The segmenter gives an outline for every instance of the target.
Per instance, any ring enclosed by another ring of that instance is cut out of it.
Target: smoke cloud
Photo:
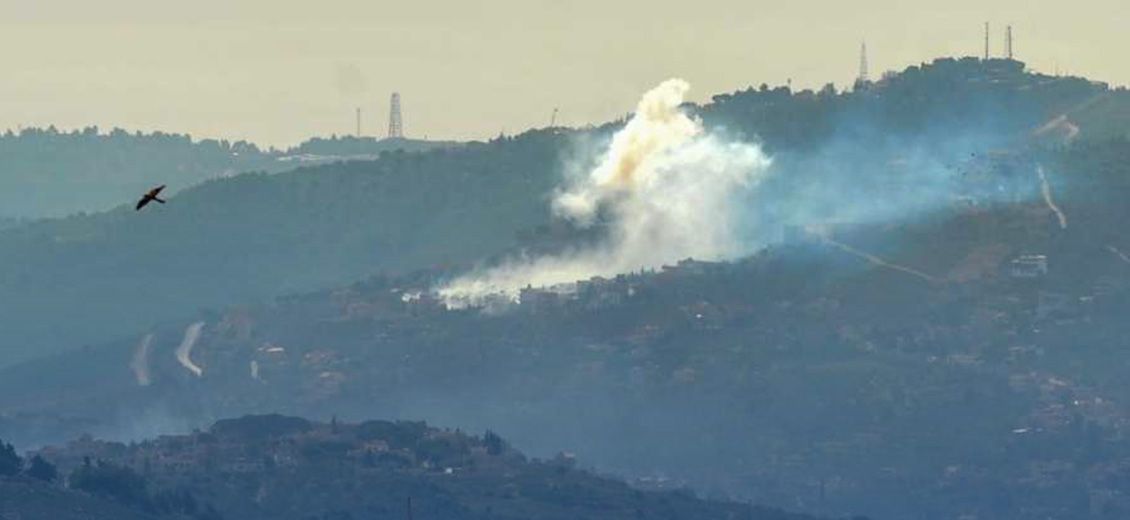
[[[142,338],[135,351],[130,364],[130,367],[134,374],[136,382],[140,386],[150,386],[151,380],[149,365],[149,359],[150,349],[153,338],[153,334],[148,334]]]
[[[205,322],[198,322],[191,325],[186,329],[184,337],[181,343],[175,351],[175,356],[179,364],[192,373],[197,377],[201,377],[203,373],[203,369],[198,366],[192,361],[190,357],[192,349],[198,340]]]
[[[818,238],[842,252],[930,281],[935,278],[911,266],[901,265],[834,240],[837,234],[864,227],[871,229],[1001,204],[1010,204],[1039,198],[1045,179],[1011,173],[1034,167],[1023,148],[1035,142],[1030,124],[1006,112],[985,111],[969,122],[940,118],[910,132],[893,124],[881,113],[846,111],[836,115],[834,131],[814,147],[781,147],[770,159],[758,145],[729,139],[723,129],[705,126],[681,107],[689,84],[672,78],[643,95],[631,119],[608,141],[606,148],[566,167],[567,177],[552,198],[553,216],[582,228],[601,226],[603,241],[554,255],[516,258],[490,268],[476,270],[436,289],[448,307],[489,306],[501,296],[515,302],[525,286],[569,290],[577,281],[656,268],[690,258],[709,261],[738,259],[780,242]],[[1065,228],[1068,219],[1053,201],[1049,205]],[[1044,199],[1051,202],[1050,186]]]
[[[672,78],[643,95],[632,118],[613,138],[594,168],[565,185],[553,200],[554,215],[586,228],[604,220],[610,233],[601,244],[559,255],[515,260],[506,264],[462,277],[439,289],[439,295],[450,308],[481,304],[486,297],[501,294],[515,300],[524,286],[548,287],[601,276],[608,276],[670,264],[689,257],[704,260],[732,259],[750,253],[743,240],[738,217],[739,195],[751,189],[764,175],[772,161],[755,145],[729,142],[704,130],[702,124],[680,109],[689,83]]]

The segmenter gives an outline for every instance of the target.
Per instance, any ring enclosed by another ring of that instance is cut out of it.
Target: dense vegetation
[[[232,518],[255,520],[454,518],[477,520],[560,519],[634,519],[739,518],[751,520],[809,520],[813,518],[742,504],[702,500],[687,491],[645,492],[577,469],[572,456],[563,454],[551,461],[529,460],[491,432],[482,438],[427,427],[425,423],[376,421],[322,424],[281,416],[252,416],[219,422],[208,431],[126,445],[81,439],[64,447],[43,449],[42,454],[57,461],[70,474],[64,486],[74,493],[62,494],[63,482],[54,489],[61,502],[76,501],[90,495],[160,519],[209,520]],[[8,505],[14,514],[39,513],[42,506],[25,497]],[[0,491],[7,483],[0,475]]]
[[[349,282],[380,271],[399,273],[437,265],[471,265],[514,247],[518,236],[549,223],[547,199],[560,181],[563,162],[590,158],[607,127],[589,133],[538,131],[463,148],[417,153],[388,153],[380,159],[311,167],[280,175],[245,174],[187,189],[170,204],[139,215],[124,207],[108,212],[0,230],[0,310],[6,334],[2,364],[119,337],[206,307],[244,302]],[[1125,104],[1126,95],[1083,80],[1025,74],[1017,61],[940,60],[932,64],[912,68],[877,85],[846,94],[827,89],[819,93],[760,88],[717,97],[713,103],[697,109],[708,125],[764,142],[782,167],[795,164],[797,182],[817,182],[827,171],[805,163],[816,149],[833,164],[852,164],[865,149],[876,163],[937,138],[949,148],[956,138],[967,152],[1008,144],[1043,120],[1098,99]],[[182,136],[155,136],[150,139],[230,154],[238,146],[204,142],[193,144]],[[360,146],[355,140],[341,139],[303,145],[313,150]],[[62,139],[34,132],[28,139]],[[1105,136],[1084,131],[1090,140]],[[90,140],[113,139],[92,134]]]
[[[274,176],[248,175],[203,184],[139,219],[124,211],[28,226],[0,233],[0,289],[17,296],[0,304],[14,352],[59,353],[0,373],[0,431],[26,445],[85,430],[127,438],[200,426],[220,417],[274,411],[317,417],[403,417],[500,432],[524,449],[543,456],[568,447],[601,469],[632,477],[639,486],[691,485],[707,493],[818,513],[864,513],[893,518],[1122,518],[1130,513],[1124,489],[1130,460],[1123,316],[1130,307],[1129,246],[1122,223],[1130,217],[1130,145],[1119,123],[1127,95],[1084,80],[1025,74],[1014,61],[941,60],[849,93],[757,89],[721,96],[696,111],[710,124],[762,140],[798,183],[840,174],[869,187],[903,157],[924,151],[952,155],[954,178],[982,196],[1015,181],[1036,196],[946,199],[932,212],[901,220],[833,226],[824,234],[795,229],[795,239],[732,265],[695,264],[593,283],[569,297],[532,292],[509,314],[452,311],[404,296],[513,247],[559,248],[589,238],[549,224],[544,197],[554,188],[562,159],[598,136],[545,130],[468,147],[311,168]],[[206,323],[191,358],[204,369],[199,379],[173,360],[186,324]],[[130,368],[141,336],[155,333],[145,385]],[[1048,272],[1014,274],[1012,260],[1043,254]],[[1055,173],[1049,186],[1063,220],[1040,194],[1037,165]],[[917,275],[861,259],[855,249],[913,268]],[[810,156],[829,156],[853,168],[808,167]],[[291,421],[287,435],[304,435],[311,428]],[[79,338],[102,346],[72,352]],[[233,435],[223,423],[211,434]],[[333,455],[341,444],[317,448]],[[488,453],[502,449],[483,438]]]
[[[275,159],[251,143],[214,140],[193,141],[188,135],[160,133],[144,134],[115,129],[107,133],[93,127],[63,133],[52,127],[45,129],[28,128],[16,133],[9,131],[0,137],[0,217],[17,218],[34,218],[103,210],[131,202],[140,193],[155,185],[168,184],[174,191],[205,180],[251,170],[277,170]]]
[[[428,141],[399,138],[379,139],[368,137],[340,136],[333,136],[329,138],[312,138],[286,151],[286,156],[343,157],[377,156],[381,153],[398,151],[415,152],[457,146],[456,142]]]
[[[60,486],[29,479],[13,479],[0,477],[0,514],[7,518],[64,520],[158,520],[156,516],[151,515],[132,507],[104,498],[66,489]],[[186,520],[178,517],[167,517],[160,520]]]
[[[50,128],[25,128],[16,133],[10,130],[0,135],[0,230],[14,219],[30,219],[99,211],[130,203],[141,193],[158,184],[168,184],[172,192],[212,179],[253,171],[279,172],[310,162],[321,163],[353,156],[376,156],[383,152],[416,151],[453,146],[449,143],[397,139],[381,140],[350,137],[314,138],[287,150],[264,150],[249,142],[210,139],[194,140],[188,135],[157,132],[149,134],[127,132],[116,128],[107,133],[93,127],[65,132]]]
[[[130,206],[91,216],[77,216],[0,231],[0,309],[6,334],[1,364],[129,333],[206,305],[248,301],[345,282],[382,269],[400,270],[446,262],[474,262],[508,246],[516,230],[547,220],[544,201],[529,194],[550,191],[553,176],[530,169],[532,165],[555,165],[564,136],[544,132],[523,138],[423,154],[394,152],[377,161],[340,163],[279,174],[247,174],[206,183],[182,192],[167,204],[137,215]]]
[[[1054,156],[1056,167],[1075,182],[1057,192],[1059,206],[1070,217],[1065,230],[1042,200],[974,207],[899,227],[844,227],[834,238],[935,277],[932,281],[870,264],[812,236],[731,265],[692,264],[592,284],[572,298],[529,293],[520,307],[500,316],[440,309],[427,301],[404,301],[403,295],[450,274],[442,268],[406,276],[380,276],[341,289],[290,296],[266,304],[202,313],[206,332],[191,356],[205,371],[197,380],[171,356],[186,323],[155,329],[149,386],[139,386],[129,367],[137,338],[19,367],[0,373],[0,409],[12,415],[6,434],[27,444],[45,436],[20,433],[18,416],[36,413],[68,420],[54,429],[65,436],[89,429],[113,436],[133,436],[206,423],[218,416],[278,410],[303,415],[422,417],[445,424],[502,431],[520,446],[543,456],[565,446],[599,467],[639,479],[639,485],[682,481],[709,493],[827,514],[863,513],[883,517],[951,518],[960,514],[1019,519],[1039,517],[1103,518],[1130,510],[1117,491],[1130,456],[1130,412],[1117,397],[1130,391],[1122,354],[1123,317],[1130,304],[1127,260],[1118,253],[1130,249],[1119,223],[1128,219],[1130,141],[1083,143]],[[1013,277],[1011,260],[1034,252],[1048,257],[1049,273],[1033,278]]]

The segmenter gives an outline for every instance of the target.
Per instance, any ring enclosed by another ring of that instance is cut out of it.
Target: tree
[[[0,441],[0,476],[14,476],[20,473],[23,465],[22,460],[16,452],[13,446]]]
[[[34,455],[29,462],[25,474],[30,477],[47,482],[54,482],[58,476],[58,472],[55,466],[48,462],[39,455]]]
[[[86,463],[71,474],[69,480],[70,487],[97,495],[108,497],[127,504],[145,507],[150,507],[151,503],[144,478],[128,467],[114,464],[100,460],[94,465]]]
[[[499,455],[505,451],[507,444],[502,438],[502,437],[493,432],[488,430],[484,436],[484,443],[486,446],[488,454],[493,455]]]

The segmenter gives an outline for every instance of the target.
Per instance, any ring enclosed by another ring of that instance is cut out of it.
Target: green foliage
[[[613,125],[588,133],[535,131],[486,143],[414,153],[390,152],[373,161],[357,161],[312,167],[277,175],[246,174],[209,182],[177,193],[167,205],[140,215],[129,209],[17,227],[0,234],[0,313],[10,322],[5,363],[102,342],[209,307],[256,300],[346,283],[379,272],[401,273],[433,266],[471,266],[514,248],[517,234],[549,223],[547,197],[561,180],[561,163],[574,158],[590,160]],[[742,139],[761,141],[773,154],[803,154],[846,134],[864,148],[887,141],[946,134],[995,135],[1003,141],[1108,90],[1086,81],[1026,74],[1016,64],[948,59],[910,69],[867,90],[822,95],[769,87],[716,96],[712,104],[695,108],[706,124]],[[246,144],[190,140],[185,136],[84,133],[66,138],[52,132],[32,132],[9,139],[48,143],[34,148],[85,157],[85,147],[70,142],[130,142],[140,139],[156,150],[127,161],[162,171],[164,163],[146,157],[170,157],[166,147],[227,161],[263,153]],[[342,138],[310,141],[292,152],[352,152],[384,142]],[[274,168],[238,163],[234,171]],[[1111,94],[1110,103],[1125,103],[1127,96]],[[68,327],[57,327],[59,316],[68,316]],[[153,174],[138,175],[150,184]]]
[[[469,445],[462,438],[436,437],[423,439],[415,445],[415,455],[421,460],[429,462],[437,467],[460,465],[470,453]]]
[[[0,440],[0,476],[15,476],[21,472],[23,463],[22,460],[16,452],[13,446]]]
[[[276,414],[269,414],[265,415],[251,415],[236,419],[217,421],[210,430],[210,434],[217,436],[228,436],[265,439],[275,437],[279,437],[307,431],[312,428],[312,424],[304,419],[293,417],[288,417]]]
[[[69,486],[73,489],[81,490],[96,495],[116,500],[128,505],[146,508],[152,508],[152,502],[149,496],[145,479],[131,468],[104,461],[99,459],[95,464],[85,464],[72,472],[68,480]]]
[[[0,155],[5,159],[0,166],[0,216],[27,218],[64,215],[85,211],[103,210],[129,202],[144,190],[160,183],[178,188],[233,172],[273,168],[274,159],[250,143],[211,140],[193,141],[189,136],[158,132],[150,134],[130,133],[120,129],[101,134],[96,126],[65,133],[52,127],[45,129],[30,128],[0,136]]]
[[[497,434],[489,430],[484,435],[483,440],[489,454],[495,456],[502,454],[506,450],[507,444],[503,438]]]
[[[393,140],[360,139],[353,137],[314,138],[286,151],[264,150],[249,142],[206,139],[194,141],[189,135],[156,132],[149,134],[128,132],[116,128],[106,134],[94,126],[66,133],[50,127],[45,129],[29,128],[0,135],[0,156],[5,159],[0,165],[0,229],[6,226],[5,219],[55,217],[83,212],[100,211],[130,203],[142,192],[157,184],[168,184],[172,192],[207,180],[249,171],[279,172],[291,169],[301,163],[285,159],[300,154],[306,160],[325,162],[343,157],[407,151],[418,151],[455,146],[451,143],[399,139]]]
[[[134,505],[163,519],[217,520],[216,512],[242,520],[338,520],[369,518],[403,518],[410,506],[415,518],[456,518],[470,520],[508,520],[527,517],[554,520],[633,520],[639,517],[675,520],[685,518],[740,518],[748,520],[814,520],[806,516],[730,502],[702,500],[687,492],[640,492],[617,481],[580,471],[562,471],[559,465],[525,461],[524,457],[507,457],[479,466],[469,465],[470,447],[482,447],[480,440],[461,433],[421,427],[422,423],[369,421],[363,425],[337,423],[337,434],[329,424],[315,424],[313,429],[272,438],[244,436],[225,438],[199,457],[227,459],[244,454],[274,451],[318,454],[291,460],[287,467],[244,470],[237,479],[210,464],[200,463],[170,471],[157,465],[149,475],[153,482],[177,482],[177,487],[157,491],[143,499],[141,482],[115,464],[136,459],[140,445],[110,445],[114,461],[80,467],[71,479],[97,480],[100,485],[83,488]],[[416,439],[415,446],[383,452],[377,459],[404,458],[404,465],[377,462],[352,455],[371,443],[376,430],[385,438]],[[167,436],[145,443],[144,449],[180,459],[194,452],[200,432],[189,436]],[[327,452],[320,449],[331,436],[349,449]],[[217,507],[202,506],[199,497],[208,497]],[[410,465],[408,459],[431,463]],[[392,429],[407,430],[399,435]]]
[[[29,461],[25,474],[30,477],[47,482],[54,482],[58,477],[58,472],[56,467],[44,459],[39,455],[34,455]]]
[[[333,136],[329,138],[322,138],[314,137],[287,151],[289,155],[304,154],[309,154],[321,156],[354,156],[377,155],[384,153],[393,153],[416,152],[454,146],[458,143],[448,142],[426,141],[407,139],[378,139],[370,137],[340,136]]]
[[[423,266],[472,263],[511,247],[517,231],[549,220],[544,198],[558,178],[558,157],[566,138],[547,133],[509,141],[422,153],[389,154],[377,161],[339,163],[274,175],[250,174],[209,182],[173,195],[168,204],[139,213],[128,207],[101,214],[37,223],[0,232],[0,314],[6,317],[7,346],[1,363],[66,350],[126,334],[209,307],[236,301],[252,301],[348,282],[382,271],[401,272]],[[67,328],[57,326],[61,315],[69,316]]]
[[[374,420],[361,423],[358,427],[357,433],[360,438],[366,440],[383,440],[393,447],[399,448],[415,446],[423,437],[428,429],[427,424],[423,422],[403,421],[394,422]]]

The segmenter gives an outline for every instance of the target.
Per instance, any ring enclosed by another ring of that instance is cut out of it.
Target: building
[[[1011,261],[1010,268],[1010,274],[1013,278],[1022,279],[1029,279],[1040,278],[1048,274],[1047,256],[1043,255],[1021,255]]]

